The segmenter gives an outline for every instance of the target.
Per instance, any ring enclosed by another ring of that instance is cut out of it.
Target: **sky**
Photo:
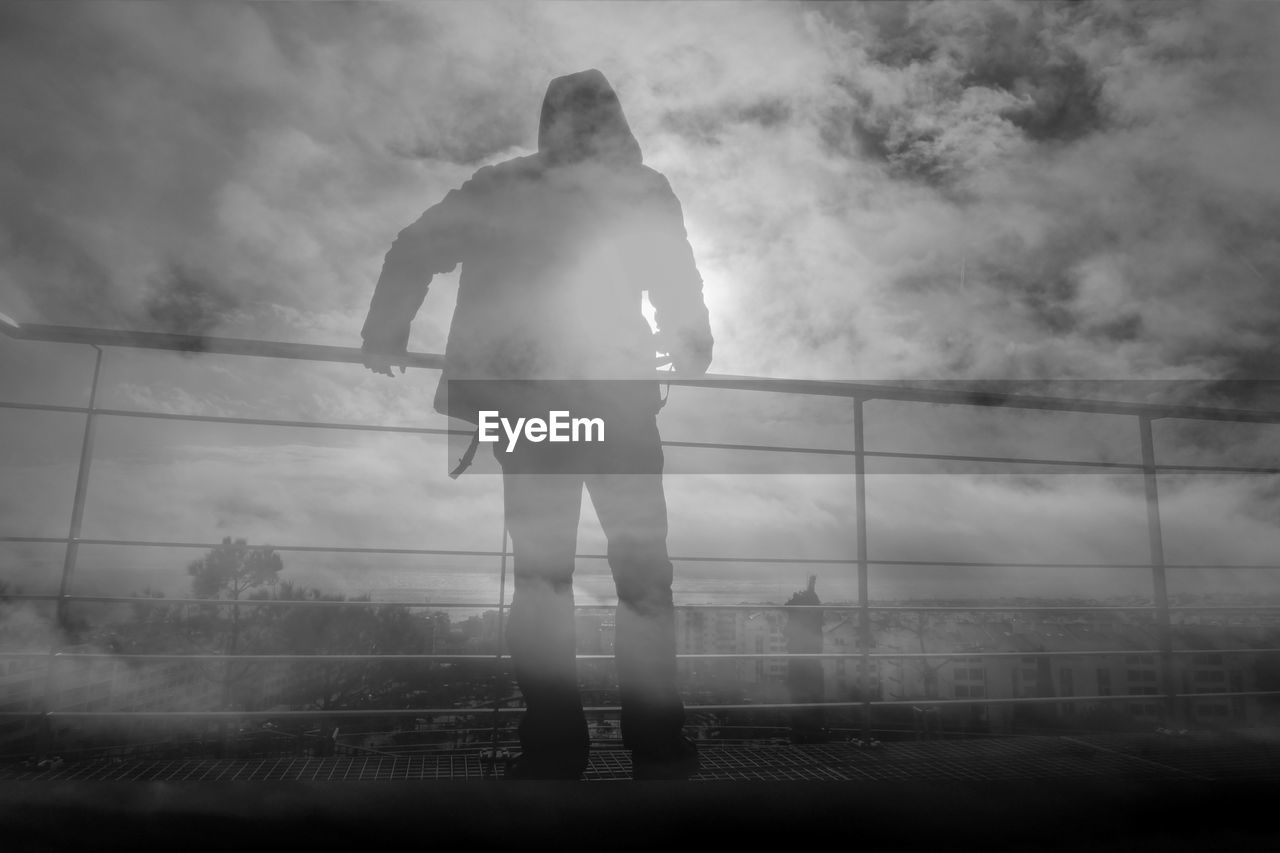
[[[648,164],[666,174],[681,201],[717,343],[713,373],[817,379],[1019,381],[1019,389],[1076,388],[1085,396],[1274,407],[1280,367],[1280,170],[1273,168],[1280,127],[1280,4],[1262,2],[706,3],[0,3],[0,262],[0,311],[18,321],[170,331],[354,346],[383,257],[396,233],[480,167],[535,151],[539,103],[550,78],[594,66],[613,83]],[[96,439],[84,536],[210,543],[228,535],[260,543],[492,549],[501,544],[500,481],[482,469],[450,482],[444,443],[424,437],[102,418]],[[1142,563],[1149,558],[1141,482],[1105,474],[937,475],[884,464],[868,480],[868,548],[874,560]],[[419,369],[391,380],[351,366],[109,350],[104,361],[100,405],[157,411],[443,427],[429,406],[436,375]],[[668,483],[673,554],[851,559],[855,546],[851,468],[835,457],[699,458],[671,449]],[[869,449],[1136,461],[1137,425],[1109,416],[1068,417],[878,402],[866,404]],[[1275,476],[1199,477],[1161,480],[1165,546],[1171,562],[1275,563],[1280,547]],[[0,535],[66,536],[83,420],[78,415],[0,409]],[[676,388],[662,423],[668,439],[850,447],[852,409],[839,401]],[[1143,572],[951,570],[877,568],[873,596],[1140,595],[1150,582]],[[81,405],[87,396],[92,350],[0,339],[0,400]],[[354,592],[429,588],[431,572],[493,572],[457,561],[323,556],[286,552],[286,574]],[[1276,428],[1156,423],[1161,460],[1275,465]],[[82,552],[76,583],[126,593],[146,582],[180,595],[193,550],[98,548]],[[678,563],[683,583],[759,586],[782,599],[816,570],[829,601],[851,597],[849,566],[763,565]],[[58,545],[0,542],[11,584],[46,591],[63,564]],[[436,278],[411,336],[411,350],[441,351],[457,291],[457,273]],[[1265,572],[1174,573],[1173,589],[1257,590]],[[584,590],[608,587],[599,562],[584,561]],[[587,508],[581,550],[604,550]]]

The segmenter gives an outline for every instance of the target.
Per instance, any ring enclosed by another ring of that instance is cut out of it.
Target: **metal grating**
[[[1167,737],[1152,735],[1137,737],[1098,735],[1079,738],[1096,748],[1114,751],[1129,758],[1148,762],[1175,769],[1189,776],[1224,781],[1280,781],[1280,742],[1251,737],[1192,733],[1179,737]]]
[[[701,769],[690,781],[848,781],[963,782],[1116,779],[1154,780],[1183,779],[1238,781],[1280,781],[1280,744],[1214,736],[1100,735],[1073,737],[1041,736],[887,743],[867,750],[848,743],[813,745],[701,744]],[[0,781],[189,781],[196,782],[261,781],[464,781],[491,778],[485,756],[477,750],[401,756],[368,756],[312,758],[134,760],[98,759],[41,768],[14,764],[0,766]],[[630,753],[617,747],[595,747],[583,779],[589,782],[630,780]],[[495,776],[503,776],[500,762]]]

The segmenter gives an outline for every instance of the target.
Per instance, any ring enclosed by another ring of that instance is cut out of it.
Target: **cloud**
[[[162,330],[172,332],[195,335],[206,334],[220,324],[224,316],[237,305],[236,297],[225,288],[201,273],[179,266],[168,270],[165,276],[153,279],[153,286],[142,304],[147,318]]]
[[[1090,378],[1271,376],[1279,246],[1266,224],[1280,208],[1268,152],[1280,118],[1275,35],[1280,14],[1265,4],[1100,4],[502,4],[209,6],[62,4],[56,16],[25,5],[7,10],[9,77],[31,81],[6,119],[6,297],[50,320],[145,322],[151,282],[174,280],[173,269],[198,270],[234,297],[238,308],[210,316],[235,333],[287,337],[309,325],[284,326],[280,312],[343,312],[357,327],[382,255],[395,232],[479,165],[530,150],[542,88],[555,73],[598,65],[614,80],[649,160],[672,176],[704,269],[723,370],[805,376]],[[442,281],[426,312],[448,312],[451,284]]]
[[[1023,380],[1179,380],[1141,390],[1149,398],[1265,404],[1278,377],[1280,180],[1271,153],[1280,131],[1280,9],[1271,4],[859,3],[6,4],[0,7],[0,75],[19,82],[0,117],[0,309],[32,321],[142,327],[354,345],[384,253],[397,232],[477,168],[533,149],[539,101],[551,76],[599,66],[615,85],[649,162],[672,179],[703,274],[721,372],[810,378]],[[142,480],[104,464],[93,488],[119,487],[102,528],[208,537],[260,513],[264,537],[276,529],[369,541],[418,541],[492,515],[489,477],[451,485],[444,501],[377,459],[376,441],[324,476],[309,452],[176,450]],[[184,364],[112,350],[107,369],[111,399],[183,412],[435,424],[420,372],[392,384],[345,365],[290,365],[204,356]],[[841,477],[818,478],[812,495],[776,500],[771,479],[712,478],[672,501],[689,514],[723,506],[723,526],[683,541],[724,548],[724,529],[745,544],[848,549],[831,494]],[[731,410],[682,408],[683,392],[663,416],[673,438],[828,442],[848,429],[848,413],[763,397]],[[1011,511],[1055,548],[1060,541],[1036,520],[1085,510],[1102,478],[1073,498],[1028,497],[1006,481],[937,493],[996,517]],[[1015,455],[1036,443],[1016,430],[903,414],[880,437],[979,444]],[[907,492],[888,492],[881,540],[980,551],[981,527],[922,530]],[[457,275],[437,279],[414,329],[414,348],[443,349]],[[1205,540],[1234,553],[1231,535],[1269,543],[1259,527],[1211,513],[1198,529]],[[131,501],[142,485],[174,498],[153,516]],[[1170,444],[1230,445],[1207,431],[1182,431]],[[267,473],[292,487],[248,491],[236,480]],[[194,447],[233,441],[230,431],[194,429]],[[1059,450],[1111,445],[1066,433]],[[761,533],[768,518],[786,519],[794,534]]]
[[[1220,156],[1214,137],[1252,153],[1272,135],[1275,109],[1243,81],[1275,78],[1275,52],[1260,33],[1275,30],[1275,13],[1230,16],[1190,6],[944,4],[816,7],[831,58],[829,83],[813,112],[784,129],[790,139],[823,140],[827,152],[790,145],[780,157],[780,132],[735,146],[740,158],[758,152],[793,183],[775,218],[758,228],[778,254],[751,248],[732,258],[740,283],[763,264],[772,282],[787,276],[804,284],[772,294],[762,284],[737,306],[773,321],[774,327],[745,318],[750,341],[801,342],[786,361],[813,372],[838,366],[864,375],[1047,378],[1068,376],[1102,378],[1230,376],[1262,368],[1271,351],[1267,340],[1250,332],[1274,321],[1277,299],[1259,288],[1273,268],[1268,261],[1250,281],[1245,256],[1271,257],[1273,240],[1257,232],[1260,209],[1275,209],[1261,159]],[[1242,190],[1241,172],[1257,177],[1253,190]],[[800,198],[816,216],[794,215]],[[779,327],[773,310],[798,318]],[[1182,76],[1183,83],[1160,88],[1157,81]],[[797,250],[822,245],[823,258]],[[721,229],[744,231],[736,221]]]

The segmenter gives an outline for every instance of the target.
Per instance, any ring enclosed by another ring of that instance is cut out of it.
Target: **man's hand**
[[[366,342],[364,353],[363,363],[366,368],[376,373],[395,378],[393,360],[399,355],[404,354],[386,351],[370,350]],[[406,372],[406,368],[403,364],[399,366],[401,375]]]
[[[689,340],[687,336],[674,336],[659,332],[654,336],[658,352],[665,355],[659,358],[659,364],[670,363],[675,372],[687,375],[704,375],[711,363],[711,349],[709,345],[703,346],[697,340]]]

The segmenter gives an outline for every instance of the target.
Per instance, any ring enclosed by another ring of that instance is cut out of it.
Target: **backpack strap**
[[[468,446],[464,452],[455,468],[449,472],[448,476],[452,479],[456,479],[471,465],[478,448],[480,436],[480,429],[477,427]]]

